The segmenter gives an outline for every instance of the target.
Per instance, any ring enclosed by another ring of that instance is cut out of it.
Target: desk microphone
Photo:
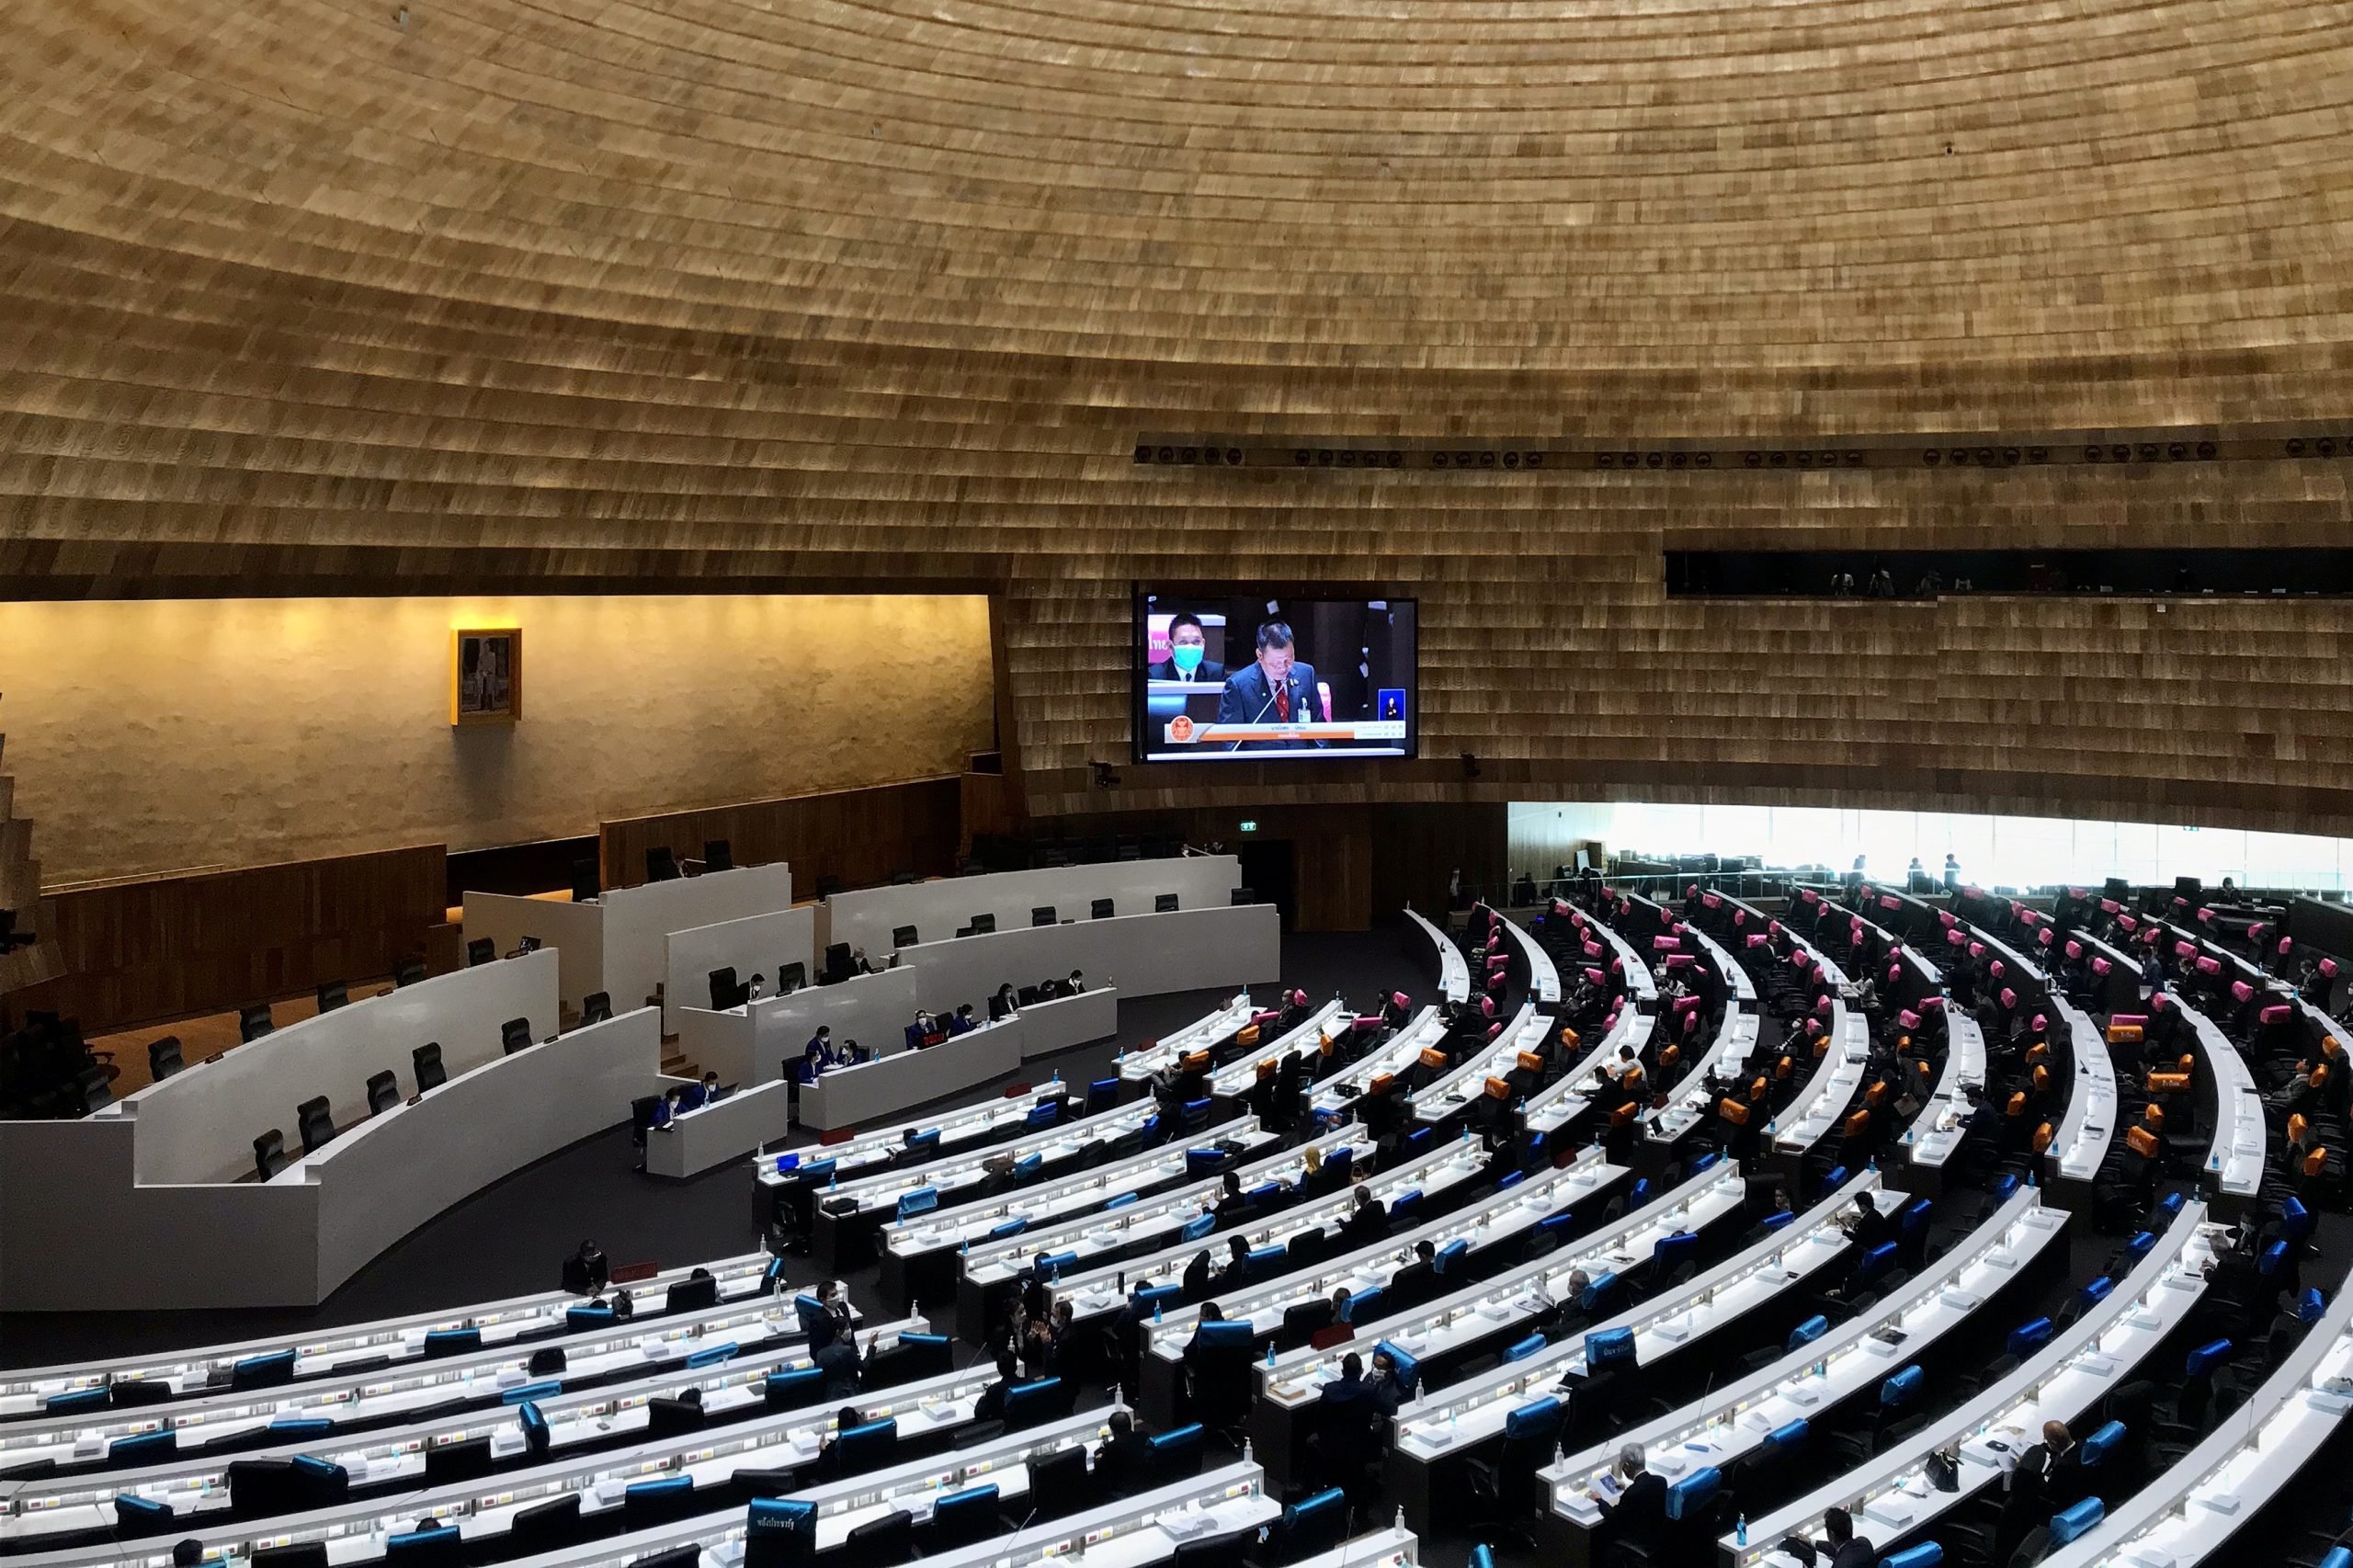
[[[1255,725],[1262,718],[1268,708],[1272,706],[1278,693],[1270,689],[1269,696],[1259,710],[1249,722]],[[1245,743],[1243,739],[1237,739],[1230,745],[1229,752],[1237,750],[1241,744]],[[1288,690],[1289,683],[1287,678],[1282,688]]]

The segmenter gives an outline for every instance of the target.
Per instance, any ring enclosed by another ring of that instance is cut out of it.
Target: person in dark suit
[[[1252,1268],[1248,1256],[1248,1242],[1242,1235],[1229,1237],[1229,1255],[1227,1264],[1217,1277],[1215,1288],[1221,1290],[1230,1290],[1241,1289],[1249,1283]]]
[[[1238,1174],[1232,1169],[1223,1173],[1222,1196],[1214,1210],[1217,1224],[1222,1227],[1238,1222],[1254,1206],[1244,1194]]]
[[[2040,1494],[2042,1501],[2035,1517],[2046,1517],[2071,1507],[2087,1494],[2078,1447],[2065,1423],[2055,1419],[2043,1424],[2042,1441],[2022,1453],[2010,1483],[2013,1494]]]
[[[1615,1496],[1607,1495],[1607,1489],[1596,1496],[1611,1545],[1631,1546],[1654,1556],[1659,1551],[1666,1529],[1666,1485],[1664,1479],[1648,1471],[1645,1453],[1640,1445],[1631,1444],[1622,1449],[1614,1469],[1617,1489]]]
[[[1858,1249],[1866,1252],[1893,1237],[1893,1221],[1878,1209],[1873,1192],[1864,1191],[1857,1195],[1857,1212],[1846,1232]]]
[[[1226,678],[1216,721],[1219,724],[1279,723],[1322,722],[1330,720],[1321,699],[1313,666],[1295,662],[1294,635],[1286,622],[1271,621],[1260,625],[1256,637],[1257,656],[1253,663]],[[1233,742],[1233,749],[1290,748],[1295,743],[1267,741]]]
[[[1368,1187],[1360,1185],[1355,1188],[1353,1206],[1342,1227],[1343,1244],[1351,1247],[1367,1245],[1382,1239],[1387,1234],[1388,1223],[1385,1209],[1376,1200]]]
[[[1824,1521],[1824,1538],[1815,1544],[1818,1551],[1827,1561],[1824,1568],[1871,1568],[1879,1557],[1871,1541],[1855,1535],[1851,1515],[1843,1507],[1834,1507],[1825,1511]]]
[[[973,1415],[974,1421],[1001,1420],[1004,1413],[1004,1402],[1006,1392],[1019,1381],[1019,1368],[1017,1357],[1009,1346],[1001,1346],[995,1355],[996,1381],[984,1389],[976,1400]]]
[[[1126,1410],[1115,1410],[1108,1418],[1108,1436],[1094,1455],[1094,1471],[1098,1484],[1108,1494],[1118,1495],[1134,1490],[1144,1477],[1150,1451],[1149,1441],[1135,1428],[1132,1416]]]
[[[1190,612],[1179,612],[1172,617],[1167,632],[1171,653],[1170,658],[1149,666],[1149,679],[1206,684],[1222,681],[1227,674],[1222,663],[1207,658],[1206,637],[1201,621]]]

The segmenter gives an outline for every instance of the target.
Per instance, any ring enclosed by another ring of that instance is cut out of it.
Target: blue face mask
[[[1182,675],[1189,676],[1198,669],[1203,661],[1206,647],[1197,644],[1182,644],[1172,646],[1170,658],[1176,668]]]

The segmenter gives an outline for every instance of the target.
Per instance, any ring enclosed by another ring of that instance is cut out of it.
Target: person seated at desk
[[[625,1287],[615,1290],[610,1303],[617,1322],[626,1322],[632,1320],[634,1315],[634,1301],[631,1291]],[[697,1275],[708,1278],[708,1271],[699,1268],[695,1271]]]
[[[1384,1418],[1392,1416],[1409,1394],[1394,1358],[1388,1350],[1377,1348],[1373,1355],[1367,1383],[1375,1411]]]
[[[829,1026],[820,1024],[804,1049],[804,1057],[823,1066],[833,1066],[836,1059]]]
[[[876,972],[862,947],[857,947],[852,949],[850,963],[850,972],[855,975],[870,975]]]
[[[700,1084],[701,1104],[708,1106],[722,1098],[725,1092],[721,1085],[719,1075],[715,1071],[706,1071]]]
[[[1119,1495],[1133,1490],[1144,1477],[1151,1450],[1149,1440],[1136,1429],[1131,1413],[1120,1408],[1109,1415],[1108,1436],[1094,1454],[1093,1468],[1098,1488],[1108,1494]]]
[[[675,1098],[673,1095],[665,1094],[655,1098],[649,1113],[648,1125],[650,1129],[661,1129],[668,1126],[675,1117]]]
[[[853,1329],[852,1319],[844,1282],[837,1278],[820,1283],[818,1290],[819,1313],[810,1329],[810,1348],[813,1356],[825,1348],[836,1339],[849,1337]]]
[[[564,1261],[561,1270],[562,1288],[568,1293],[588,1296],[600,1292],[609,1281],[610,1272],[608,1260],[603,1249],[592,1240],[584,1240],[574,1255]]]
[[[1213,1264],[1212,1256],[1207,1249],[1202,1249],[1188,1261],[1180,1277],[1180,1283],[1183,1298],[1188,1301],[1199,1301],[1209,1291]]]
[[[2010,1478],[2010,1492],[2040,1498],[2029,1510],[2029,1519],[2037,1520],[2072,1506],[2088,1494],[2086,1479],[2076,1443],[2065,1421],[2054,1419],[2043,1423],[2041,1441],[2025,1450]]]
[[[203,1562],[205,1549],[201,1541],[193,1538],[188,1538],[176,1542],[172,1549],[172,1568],[198,1568]]]
[[[1282,1006],[1276,1022],[1277,1033],[1288,1033],[1304,1022],[1309,1014],[1306,993],[1302,990],[1294,989],[1285,994]]]
[[[1871,1540],[1855,1534],[1851,1515],[1843,1506],[1826,1509],[1824,1519],[1824,1538],[1815,1541],[1794,1536],[1780,1542],[1780,1549],[1807,1568],[1870,1568],[1880,1560]]]
[[[1343,1245],[1359,1248],[1382,1239],[1388,1234],[1388,1219],[1385,1209],[1366,1186],[1359,1185],[1355,1188],[1352,1208],[1341,1229]]]
[[[1217,1224],[1221,1228],[1234,1223],[1255,1207],[1243,1192],[1238,1173],[1230,1169],[1223,1173],[1222,1179],[1222,1194],[1213,1210]]]
[[[763,999],[766,994],[766,983],[764,974],[756,969],[746,983],[745,999],[747,1004]]]
[[[955,1014],[947,1021],[949,1031],[951,1035],[961,1035],[972,1032],[979,1027],[975,1017],[972,1004],[964,1004],[960,1006]]]
[[[1780,1218],[1792,1212],[1790,1198],[1786,1184],[1776,1186],[1772,1194],[1774,1206],[1769,1215],[1760,1220],[1745,1233],[1735,1244],[1736,1249],[1743,1250],[1761,1241],[1789,1221]]]
[[[671,1091],[671,1097],[675,1102],[675,1113],[681,1114],[700,1108],[707,1102],[708,1093],[706,1085],[699,1080]]]
[[[1240,1235],[1229,1237],[1229,1256],[1226,1266],[1218,1275],[1215,1288],[1222,1290],[1237,1290],[1247,1285],[1252,1270],[1248,1256],[1249,1245],[1247,1239]]]
[[[1608,1549],[1600,1557],[1605,1563],[1627,1560],[1616,1548],[1631,1547],[1654,1556],[1660,1551],[1667,1527],[1666,1507],[1667,1488],[1664,1479],[1648,1471],[1645,1453],[1638,1443],[1624,1446],[1612,1470],[1591,1494],[1603,1517]]]
[[[1892,1218],[1878,1209],[1874,1192],[1867,1190],[1857,1194],[1857,1212],[1842,1226],[1847,1235],[1860,1252],[1867,1253],[1883,1242],[1893,1239],[1893,1224]]]
[[[855,1406],[845,1404],[837,1410],[833,1429],[824,1439],[813,1462],[813,1479],[831,1478],[839,1474],[839,1461],[835,1450],[839,1436],[863,1424],[864,1416]]]
[[[1411,1018],[1410,998],[1401,993],[1393,993],[1384,1004],[1380,1014],[1383,1029],[1392,1031],[1403,1028]]]
[[[1066,981],[1047,980],[1040,988],[1041,996],[1047,999],[1056,999],[1082,994],[1086,989],[1081,970],[1074,969]]]
[[[1002,984],[989,1002],[991,1022],[999,1021],[1013,1015],[1017,1011],[1017,1002],[1014,986],[1009,982]]]
[[[852,1066],[876,1061],[876,1052],[860,1047],[854,1039],[845,1039],[838,1065]]]
[[[1203,1348],[1200,1337],[1201,1326],[1224,1321],[1220,1304],[1213,1301],[1208,1301],[1201,1303],[1195,1333],[1187,1344],[1182,1355],[1188,1365],[1197,1362]]]

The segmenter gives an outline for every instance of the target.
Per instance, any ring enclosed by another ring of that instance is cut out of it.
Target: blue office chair
[[[1786,1343],[1785,1349],[1793,1351],[1820,1338],[1826,1333],[1829,1324],[1826,1316],[1816,1314],[1803,1321],[1793,1328]]]
[[[1936,1568],[1942,1563],[1945,1553],[1940,1544],[1934,1541],[1924,1541],[1881,1559],[1879,1568]]]
[[[2054,1325],[2050,1318],[2042,1316],[2029,1321],[2011,1331],[2006,1344],[2006,1353],[2023,1361],[2050,1341],[2054,1332]]]
[[[1180,1241],[1192,1242],[1207,1237],[1216,1229],[1216,1220],[1213,1213],[1206,1213],[1186,1222],[1179,1230]]]
[[[2104,1504],[2096,1496],[2086,1498],[2052,1517],[2048,1528],[2048,1543],[2053,1549],[2069,1544],[2096,1528],[2104,1519]]]
[[[1536,1471],[1554,1456],[1568,1413],[1561,1399],[1548,1395],[1514,1409],[1506,1416],[1501,1449],[1491,1462],[1474,1457],[1464,1465],[1464,1479],[1469,1488],[1470,1531],[1482,1540],[1510,1539],[1533,1549],[1529,1524],[1540,1495],[1550,1495]]]
[[[1534,1334],[1515,1343],[1505,1350],[1502,1359],[1506,1363],[1524,1359],[1536,1355],[1544,1349],[1548,1343],[1543,1335]]]

